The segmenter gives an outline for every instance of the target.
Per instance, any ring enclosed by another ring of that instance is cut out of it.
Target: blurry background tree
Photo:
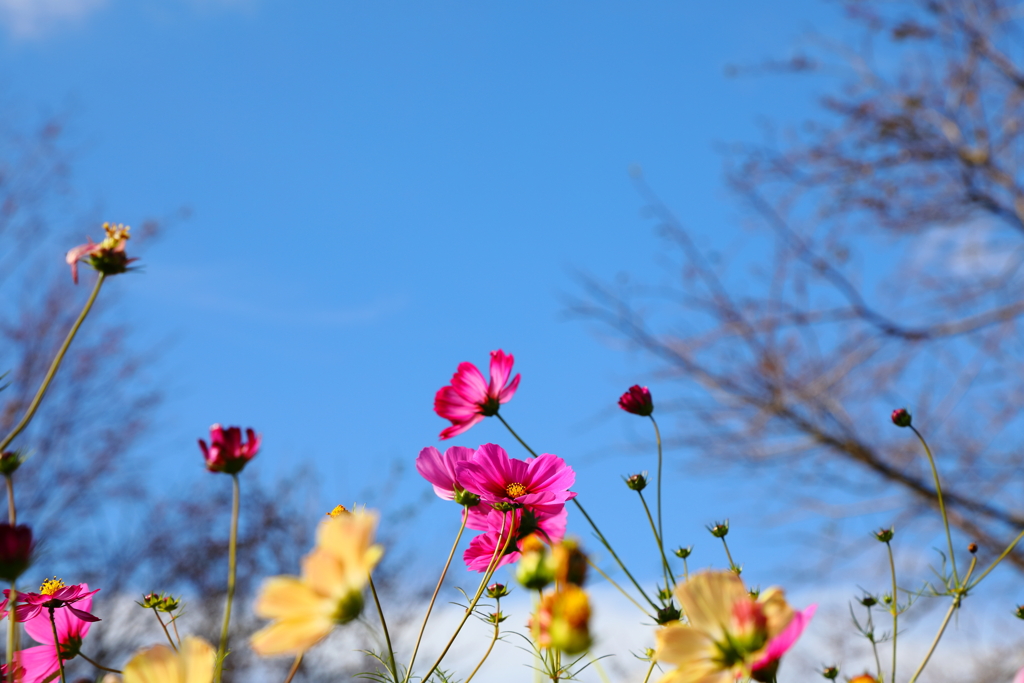
[[[766,144],[730,147],[728,180],[750,216],[751,229],[729,247],[703,248],[637,172],[636,185],[670,249],[670,278],[663,282],[585,280],[586,295],[572,304],[574,312],[609,325],[656,360],[677,393],[657,406],[678,415],[673,443],[695,453],[688,466],[775,468],[787,506],[798,502],[831,518],[882,511],[902,529],[910,520],[919,535],[937,532],[933,481],[916,438],[888,422],[891,410],[905,405],[937,453],[952,520],[963,536],[958,548],[976,540],[983,563],[1002,550],[1024,525],[1019,431],[1024,403],[1024,352],[1019,331],[1024,304],[1024,128],[1024,16],[1019,3],[1008,0],[910,0],[842,3],[858,37],[845,43],[813,36],[810,50],[789,60],[731,71],[816,76],[826,88],[818,114],[794,132],[770,133]],[[824,561],[853,557],[866,546],[862,523],[845,539],[850,548],[814,542]],[[1010,557],[1018,571],[1024,570],[1024,548]]]

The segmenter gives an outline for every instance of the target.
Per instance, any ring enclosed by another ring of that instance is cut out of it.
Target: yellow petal
[[[730,625],[734,606],[737,601],[750,599],[741,579],[732,572],[709,572],[693,574],[689,580],[678,585],[675,592],[683,611],[692,627],[706,633],[714,640],[720,640]]]
[[[656,643],[655,660],[684,668],[702,660],[709,660],[715,653],[715,645],[708,635],[689,626],[678,622],[669,625],[659,629],[655,633]]]
[[[123,683],[210,683],[214,677],[215,651],[205,640],[192,637],[187,637],[183,640],[180,653],[176,653],[169,647],[160,645],[139,651],[128,663],[123,670]]]
[[[216,651],[209,643],[198,637],[187,636],[181,643],[179,654],[184,683],[209,683],[213,680],[216,660]]]
[[[351,586],[344,568],[332,554],[320,548],[316,548],[302,559],[302,574],[303,580],[311,589],[321,596],[329,598],[353,590],[360,590],[366,582],[365,575],[356,587]]]
[[[270,656],[287,654],[296,655],[307,650],[329,634],[335,624],[328,618],[320,617],[319,618],[297,619],[275,621],[252,636],[250,641],[252,649],[260,656]]]
[[[323,598],[301,579],[289,576],[278,576],[264,580],[254,605],[254,613],[263,618],[296,618],[301,616],[317,614],[323,611]]]
[[[383,548],[372,544],[378,517],[376,513],[357,509],[350,514],[323,520],[317,529],[317,549],[329,553],[337,560],[344,570],[347,584],[351,587],[360,587],[366,584],[366,578],[383,554]]]
[[[709,661],[701,661],[684,668],[679,668],[664,674],[657,683],[736,683],[736,677],[731,671],[718,668],[715,664]]]
[[[767,620],[767,630],[769,639],[774,637],[787,627],[794,615],[794,611],[785,599],[784,591],[777,587],[771,587],[760,594],[758,600],[762,605],[763,612]]]

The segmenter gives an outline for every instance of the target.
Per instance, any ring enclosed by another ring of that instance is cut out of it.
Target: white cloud
[[[106,4],[106,0],[0,0],[0,22],[9,33],[20,38],[34,38],[58,25],[81,20]]]

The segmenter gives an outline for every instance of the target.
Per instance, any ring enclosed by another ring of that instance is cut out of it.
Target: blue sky
[[[617,395],[635,382],[660,390],[645,359],[623,352],[617,340],[565,315],[565,296],[580,293],[575,272],[605,278],[656,271],[661,246],[627,174],[635,164],[709,249],[746,240],[722,179],[719,143],[760,140],[760,120],[795,122],[807,114],[815,83],[774,78],[726,78],[725,65],[788,55],[807,30],[840,31],[834,6],[808,0],[712,2],[318,2],[179,0],[0,0],[0,97],[17,120],[64,113],[73,150],[76,202],[110,220],[134,224],[188,207],[192,215],[140,254],[145,272],[113,280],[142,344],[168,344],[152,376],[168,383],[168,399],[147,449],[161,475],[182,483],[203,475],[195,441],[213,421],[254,427],[264,435],[264,450],[251,468],[268,478],[308,462],[319,472],[319,489],[310,484],[310,521],[337,502],[348,502],[390,473],[389,463],[404,462],[407,475],[393,495],[416,499],[427,486],[412,473],[413,459],[447,424],[431,412],[433,394],[465,359],[483,366],[492,348],[512,352],[524,377],[519,392],[503,413],[537,450],[558,453],[576,467],[582,499],[626,553],[649,556],[648,576],[658,571],[621,475],[654,466],[646,424],[616,408]],[[671,544],[697,545],[696,567],[725,561],[703,527],[717,519],[733,518],[733,544],[754,582],[766,582],[798,552],[792,539],[807,518],[767,526],[756,508],[741,501],[759,492],[754,484],[681,471],[669,453],[666,510]],[[416,538],[445,543],[457,526],[454,511],[432,500],[417,521]],[[524,456],[497,422],[489,419],[453,444],[497,442]],[[369,493],[369,506],[395,506]],[[570,527],[586,537],[579,519]]]

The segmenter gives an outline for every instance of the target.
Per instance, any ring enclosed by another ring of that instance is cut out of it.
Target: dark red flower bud
[[[894,410],[891,415],[892,422],[897,426],[903,428],[910,427],[912,422],[912,417],[908,410],[904,408],[899,408],[901,409]]]
[[[650,392],[647,387],[641,387],[638,385],[634,385],[625,393],[620,398],[618,402],[619,406],[624,410],[631,413],[642,416],[650,416],[653,411],[653,402]]]
[[[13,582],[30,566],[34,547],[32,531],[28,526],[22,525],[15,526],[5,523],[0,523],[0,579],[9,582]]]
[[[978,553],[977,552],[978,548],[978,544],[971,542],[968,547],[968,551],[972,554]]]

